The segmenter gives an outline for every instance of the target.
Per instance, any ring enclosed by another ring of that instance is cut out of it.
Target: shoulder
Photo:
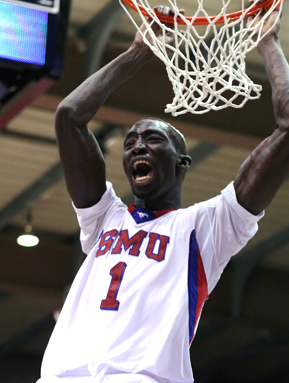
[[[210,239],[215,253],[220,254],[224,249],[224,245],[228,250],[228,254],[232,255],[248,242],[248,240],[254,236],[258,229],[258,221],[264,216],[263,212],[257,216],[253,215],[241,206],[237,200],[233,182],[231,182],[228,186],[221,191],[220,194],[206,201],[198,203],[184,210],[182,223],[188,232],[195,230],[197,239],[200,244],[205,243]]]
[[[101,199],[97,204],[87,208],[74,208],[77,215],[78,222],[81,230],[80,237],[83,250],[87,255],[98,239],[101,233],[107,226],[112,224],[117,225],[121,221],[123,216],[127,211],[127,206],[116,195],[111,183],[107,181],[106,190]]]
[[[99,217],[107,214],[113,211],[122,210],[127,210],[127,206],[123,203],[119,197],[117,197],[113,187],[111,183],[107,181],[106,184],[106,191],[102,196],[99,202],[92,206],[87,208],[78,208],[73,205],[73,206],[79,220],[85,219],[89,217]]]
[[[228,186],[221,191],[220,194],[206,201],[195,204],[187,209],[188,218],[184,221],[189,225],[188,229],[195,230],[196,237],[208,282],[208,289],[210,293],[218,281],[221,274],[231,257],[242,249],[258,230],[258,222],[263,215],[255,216],[242,207],[237,200],[233,182],[231,182]]]
[[[113,187],[111,183],[107,181],[106,184],[106,190],[99,202],[92,206],[87,208],[78,208],[74,207],[82,234],[86,233],[90,235],[97,232],[102,229],[113,224],[118,224],[122,220],[128,209],[126,205],[122,201],[116,194]]]
[[[185,214],[200,218],[202,216],[207,216],[207,218],[213,218],[216,214],[219,216],[227,216],[230,211],[232,215],[238,217],[245,222],[249,224],[253,224],[259,221],[263,217],[264,213],[258,215],[254,215],[248,211],[239,204],[237,199],[233,180],[219,194],[215,196],[210,199],[197,203],[191,206],[184,210]]]

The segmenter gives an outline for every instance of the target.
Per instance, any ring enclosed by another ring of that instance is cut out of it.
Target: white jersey
[[[155,213],[145,209],[132,207],[128,209],[115,194],[111,184],[107,182],[107,189],[100,202],[93,207],[76,210],[81,230],[81,240],[83,251],[88,254],[74,281],[46,350],[42,366],[43,383],[50,376],[64,376],[72,370],[86,369],[89,375],[94,377],[93,382],[102,382],[101,377],[111,371],[153,377],[150,381],[171,383],[180,382],[193,383],[193,377],[190,360],[189,347],[195,334],[203,305],[219,279],[231,256],[237,253],[257,231],[257,222],[262,215],[254,216],[241,207],[236,200],[233,182],[217,197],[184,209],[163,211]]]

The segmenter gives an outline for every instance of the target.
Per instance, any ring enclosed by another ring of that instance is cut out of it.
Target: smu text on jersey
[[[101,234],[99,240],[98,248],[96,252],[96,257],[102,256],[111,250],[111,254],[120,254],[123,250],[128,252],[129,255],[135,256],[139,256],[141,247],[146,245],[145,253],[147,257],[154,260],[159,262],[164,260],[167,246],[169,244],[170,238],[167,236],[156,233],[150,232],[150,233],[143,230],[139,230],[139,231],[130,237],[128,230],[123,230],[119,231],[114,229]],[[143,243],[145,238],[148,238],[147,244]]]

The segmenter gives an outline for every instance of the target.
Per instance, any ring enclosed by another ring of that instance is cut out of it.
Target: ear
[[[183,168],[181,169],[186,170],[190,168],[192,161],[191,157],[187,155],[179,154],[178,162],[177,163],[178,167]]]

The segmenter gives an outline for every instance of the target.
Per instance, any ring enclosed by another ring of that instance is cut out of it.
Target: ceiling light
[[[24,233],[21,234],[17,239],[17,243],[21,246],[28,247],[32,247],[38,245],[39,241],[39,239],[33,232],[31,223],[32,219],[32,217],[30,209],[28,209],[26,215],[26,224],[24,228]]]

